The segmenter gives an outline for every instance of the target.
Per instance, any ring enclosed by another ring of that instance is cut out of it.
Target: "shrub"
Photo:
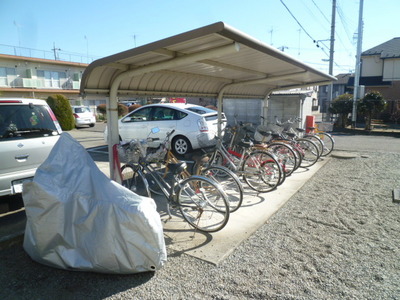
[[[331,106],[329,108],[329,112],[334,114],[338,114],[339,115],[338,119],[335,124],[337,127],[344,128],[348,125],[348,116],[351,112],[352,114],[353,102],[353,95],[349,94],[346,93],[339,96],[331,102]]]
[[[131,112],[136,109],[142,106],[143,105],[138,104],[134,104],[128,107],[129,112]]]
[[[56,95],[49,96],[46,100],[50,107],[54,113],[62,129],[62,130],[67,131],[71,130],[75,128],[75,120],[73,116],[72,109],[69,100],[64,96],[60,94],[54,94]]]
[[[359,104],[358,108],[359,112],[363,114],[365,117],[365,130],[370,130],[372,129],[371,122],[374,114],[384,111],[385,108],[387,104],[381,93],[377,91],[371,91],[362,98]]]
[[[119,103],[118,106],[118,116],[120,117],[126,115],[128,112],[128,107],[125,105]]]
[[[97,106],[97,112],[103,115],[104,119],[108,118],[107,117],[107,105],[105,104],[101,104]],[[118,106],[118,116],[120,117],[126,115],[128,112],[128,107],[127,107],[124,105],[119,103]]]
[[[101,104],[97,106],[97,112],[102,114],[105,115],[106,115],[106,104]]]

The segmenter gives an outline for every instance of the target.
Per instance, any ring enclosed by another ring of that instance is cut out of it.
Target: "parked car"
[[[46,159],[52,148],[57,141],[62,130],[53,112],[44,100],[32,99],[10,98],[0,98],[0,196],[10,195],[21,193],[23,181],[32,180],[38,166]]]
[[[171,138],[171,146],[174,153],[180,155],[184,155],[192,150],[215,144],[215,137],[217,133],[218,116],[217,111],[208,108],[193,104],[173,103],[167,103],[163,104],[153,104],[143,106],[133,111],[118,121],[120,140],[127,141],[134,139],[142,139],[147,138],[152,128],[158,127],[160,131],[150,137],[158,137],[162,141],[165,137],[167,132],[175,130]],[[224,129],[227,121],[224,114],[222,116],[222,129]],[[105,133],[105,139],[107,142],[107,127]],[[156,141],[152,146],[157,147]]]
[[[94,113],[92,112],[88,106],[72,106],[73,113],[75,120],[75,126],[77,127],[81,127],[84,125],[89,125],[90,127],[94,127],[96,122],[96,118]]]

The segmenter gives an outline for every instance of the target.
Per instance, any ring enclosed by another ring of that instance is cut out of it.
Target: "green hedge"
[[[69,100],[64,96],[60,94],[54,94],[56,95],[49,96],[46,100],[50,107],[54,113],[62,129],[62,130],[67,131],[71,130],[75,128],[75,120],[73,116],[72,109]]]

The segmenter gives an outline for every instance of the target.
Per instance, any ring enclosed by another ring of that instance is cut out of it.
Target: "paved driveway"
[[[400,153],[400,133],[394,133],[390,135],[387,133],[384,135],[377,135],[380,133],[374,133],[370,135],[361,134],[339,133],[333,133],[335,141],[335,149],[339,150],[358,151],[372,151],[387,152]]]

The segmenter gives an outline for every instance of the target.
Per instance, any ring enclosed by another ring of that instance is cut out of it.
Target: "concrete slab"
[[[244,185],[245,191],[242,207],[237,211],[231,214],[227,226],[217,233],[207,234],[195,230],[182,219],[178,210],[172,210],[173,217],[170,220],[166,210],[166,201],[164,197],[156,195],[155,199],[159,213],[164,224],[164,233],[167,247],[178,253],[183,253],[214,264],[217,264],[232,253],[239,244],[250,236],[261,226],[281,207],[324,165],[329,161],[329,158],[325,158],[316,164],[308,169],[299,169],[292,176],[288,177],[282,185],[276,190],[269,193],[263,193],[259,194]],[[16,234],[17,239],[6,236],[4,243],[8,240],[22,240],[26,220],[24,218],[18,224],[18,228],[15,228],[11,231]],[[109,162],[95,162],[102,172],[109,176]]]
[[[258,193],[244,185],[245,190],[243,203],[241,208],[237,211],[231,214],[229,221],[225,228],[218,232],[210,234],[197,231],[186,222],[180,215],[179,210],[171,210],[173,217],[170,219],[167,213],[165,196],[154,196],[164,227],[164,233],[167,246],[178,253],[183,253],[214,264],[217,264],[232,253],[238,245],[250,236],[272,216],[276,212],[323,166],[329,161],[329,158],[323,158],[312,167],[304,169],[299,169],[286,179],[284,183],[275,190],[268,193]],[[97,166],[109,177],[109,166],[108,162],[96,162]]]
[[[333,157],[343,159],[350,159],[359,157],[359,153],[350,151],[338,151],[334,150],[333,152],[332,150],[331,157]]]
[[[164,226],[164,234],[166,238],[167,246],[175,251],[189,255],[214,264],[217,264],[232,253],[237,246],[251,235],[261,226],[281,207],[324,165],[330,160],[326,158],[308,169],[301,169],[297,171],[291,176],[286,179],[285,182],[274,191],[267,193],[258,193],[245,186],[245,194],[242,207],[237,211],[231,214],[229,221],[225,228],[218,232],[210,234],[196,231],[181,218],[178,211],[173,211],[173,216],[171,220],[166,212],[165,198],[159,196],[155,198]]]

